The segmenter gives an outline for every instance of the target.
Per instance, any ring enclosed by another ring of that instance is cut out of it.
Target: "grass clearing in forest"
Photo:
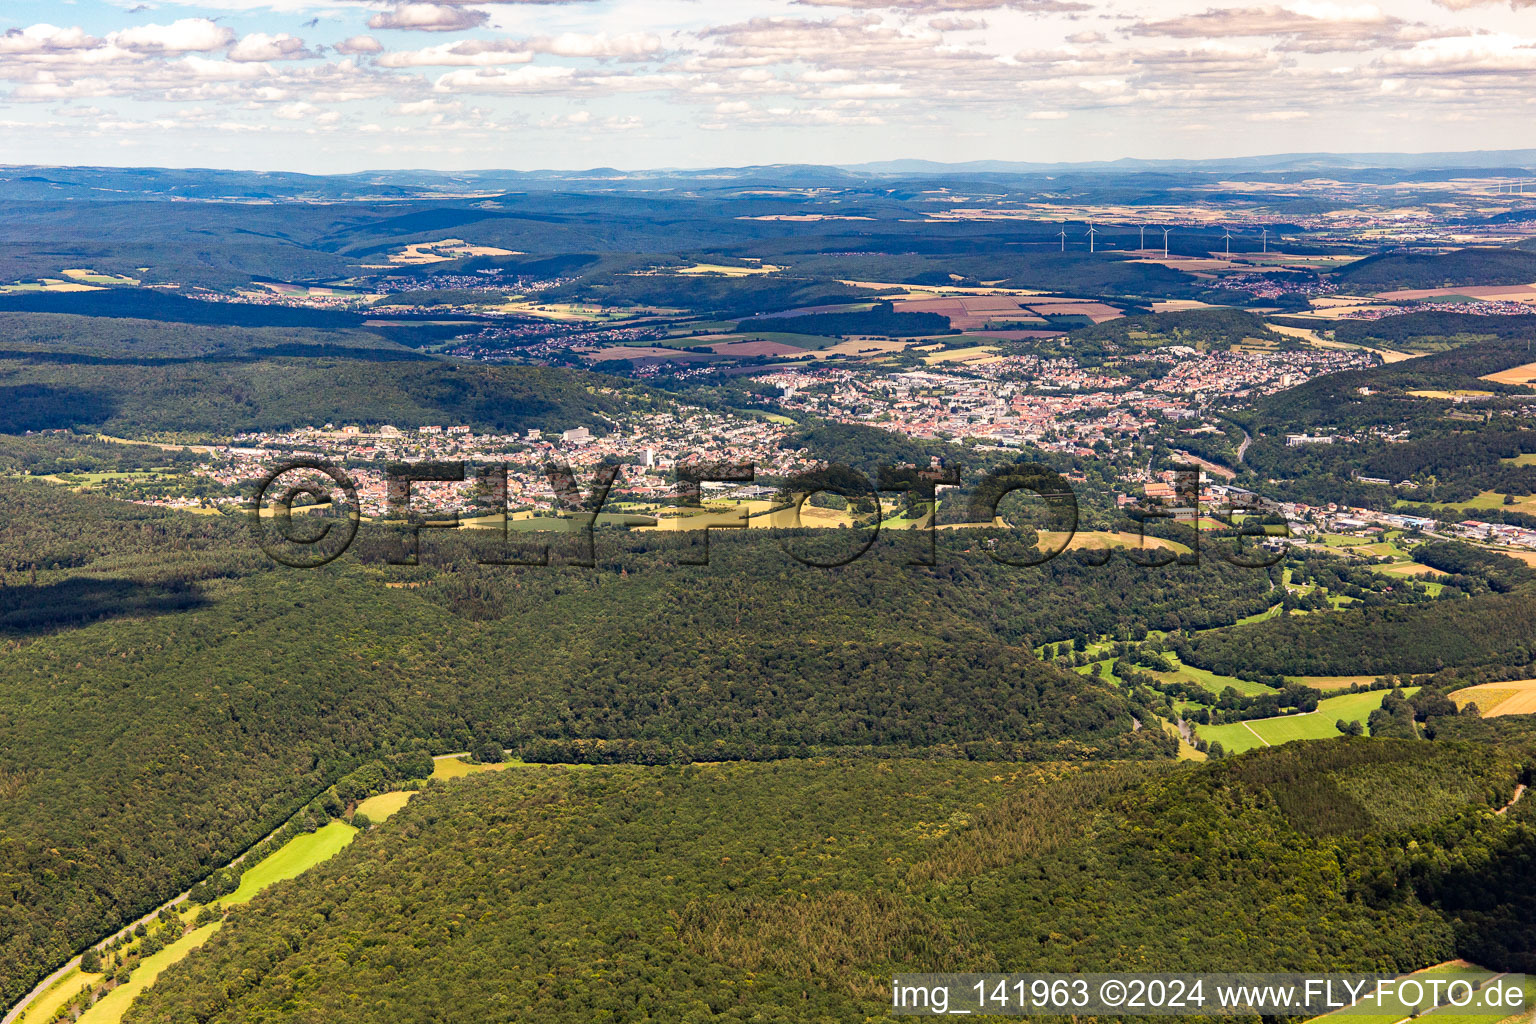
[[[118,1024],[134,999],[152,984],[164,970],[204,943],[223,926],[224,921],[217,921],[187,933],[175,942],[145,959],[138,965],[126,982],[112,989],[78,1018],[77,1024]]]
[[[242,874],[239,887],[232,893],[219,899],[216,903],[222,906],[237,906],[248,902],[261,890],[277,882],[290,879],[333,856],[351,842],[358,831],[346,822],[332,821],[315,832],[296,837]]]
[[[393,791],[372,796],[360,802],[355,809],[357,813],[363,814],[372,822],[383,821],[404,807],[415,795],[415,791]]]
[[[1376,676],[1351,675],[1347,676],[1302,676],[1286,677],[1292,682],[1318,690],[1347,689],[1356,684],[1369,684],[1375,680]]]
[[[1217,673],[1182,663],[1175,655],[1169,652],[1168,657],[1175,662],[1176,668],[1173,672],[1152,672],[1151,674],[1163,681],[1175,681],[1180,680],[1192,682],[1206,690],[1214,697],[1218,696],[1229,687],[1246,696],[1257,696],[1276,692],[1273,688],[1267,685]]]
[[[82,972],[78,966],[64,973],[51,987],[39,995],[16,1019],[12,1024],[49,1024],[59,1009],[68,1004],[88,985],[95,985],[101,982],[103,975]]]
[[[487,771],[499,771],[507,768],[524,764],[524,762],[514,759],[494,764],[469,763],[465,754],[451,754],[434,757],[434,768],[431,778],[445,780],[452,779]]]

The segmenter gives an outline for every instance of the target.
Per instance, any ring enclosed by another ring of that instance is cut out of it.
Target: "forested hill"
[[[1174,745],[1159,728],[1134,729],[1133,715],[1152,720],[1122,689],[1036,660],[1036,642],[1223,624],[1268,607],[1272,579],[1209,557],[1199,567],[1139,568],[1120,556],[1098,568],[1068,554],[1039,569],[1012,569],[971,550],[926,573],[910,569],[911,549],[879,550],[837,571],[801,566],[766,532],[711,537],[711,565],[686,566],[668,538],[601,533],[596,569],[478,567],[488,538],[423,537],[422,567],[387,567],[366,533],[352,554],[320,571],[280,569],[252,550],[243,522],[157,511],[36,483],[0,480],[0,619],[0,685],[8,699],[0,724],[0,875],[12,880],[0,899],[0,1002],[8,1002],[82,946],[180,891],[263,835],[330,783],[365,760],[499,742],[530,760],[657,763],[816,756],[1055,759],[1170,758]]]
[[[1351,607],[1326,615],[1286,616],[1197,633],[1177,641],[1181,656],[1191,663],[1222,672],[1247,672],[1283,676],[1377,675],[1448,672],[1450,677],[1476,681],[1486,678],[1522,678],[1536,674],[1536,571],[1514,558],[1461,543],[1434,542],[1417,546],[1414,557],[1443,572],[1472,580],[1487,591],[1469,599],[1444,600],[1415,606]]]
[[[1461,955],[1510,972],[1536,970],[1536,906],[1528,877],[1536,860],[1536,815],[1496,816],[1536,749],[1530,729],[1496,742],[1346,740],[1257,751],[1230,761],[1152,771],[1133,765],[1089,767],[842,761],[577,771],[531,766],[429,788],[390,821],[273,898],[256,900],[196,954],[166,972],[126,1022],[246,1024],[275,1019],[474,1022],[487,1017],[572,1024],[594,1021],[837,1021],[886,1019],[893,973],[1265,970],[1403,972]]]
[[[1445,351],[1367,369],[1328,374],[1263,399],[1245,417],[1260,429],[1276,434],[1326,425],[1353,426],[1390,425],[1414,418],[1441,415],[1446,408],[1409,394],[1413,390],[1470,391],[1528,398],[1530,390],[1480,379],[1486,375],[1536,360],[1536,355],[1528,347],[1528,340],[1536,330],[1536,317],[1480,318],[1493,324],[1460,346]]]
[[[1354,292],[1372,292],[1464,286],[1484,286],[1528,284],[1536,279],[1536,254],[1513,248],[1478,248],[1459,249],[1444,254],[1390,253],[1370,257],[1350,264],[1335,273],[1335,280],[1346,290]]]
[[[60,428],[131,435],[162,431],[221,436],[248,430],[273,430],[335,422],[391,424],[404,428],[427,424],[462,423],[486,433],[601,425],[599,417],[647,400],[648,392],[634,384],[586,371],[524,366],[502,366],[428,358],[366,332],[275,328],[215,328],[146,321],[0,313],[0,434]]]

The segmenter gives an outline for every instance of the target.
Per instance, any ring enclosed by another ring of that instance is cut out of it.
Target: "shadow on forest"
[[[55,583],[0,586],[0,636],[24,636],[45,634],[113,618],[164,614],[194,609],[207,603],[200,589],[189,583],[145,583],[128,580],[76,577]]]
[[[117,412],[117,403],[113,397],[98,391],[83,388],[37,384],[0,386],[0,433],[20,434],[30,430],[67,429],[81,422],[104,422]]]
[[[1536,975],[1536,858],[1536,832],[1528,827],[1511,833],[1481,857],[1450,866],[1419,886],[1420,896],[1438,908],[1450,920],[1456,932],[1458,955],[1495,970]]]

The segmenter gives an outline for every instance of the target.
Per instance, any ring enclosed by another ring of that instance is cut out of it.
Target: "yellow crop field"
[[[1484,375],[1479,379],[1487,380],[1492,382],[1516,385],[1531,385],[1536,382],[1536,362],[1532,362],[1490,374]]]
[[[470,244],[461,239],[444,239],[439,241],[409,244],[387,257],[392,265],[420,265],[476,256],[498,256],[521,255],[519,251]]]
[[[776,273],[784,268],[769,264],[763,264],[752,266],[735,266],[698,263],[688,267],[676,269],[675,273],[686,275],[715,275],[729,277],[741,277]]]
[[[1459,708],[1469,703],[1476,703],[1484,718],[1518,714],[1536,714],[1536,679],[1488,683],[1462,689],[1449,695]]]
[[[1065,550],[1121,549],[1162,548],[1181,553],[1188,553],[1188,547],[1180,543],[1156,537],[1143,538],[1137,534],[1128,532],[1075,532]],[[1059,546],[1066,535],[1056,531],[1039,531],[1039,545],[1042,550],[1053,550]]]

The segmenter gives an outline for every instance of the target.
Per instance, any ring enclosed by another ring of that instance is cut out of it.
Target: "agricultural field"
[[[91,269],[65,269],[62,273],[64,277],[70,280],[90,285],[107,286],[137,286],[141,280],[123,275],[116,275],[99,272]]]
[[[1529,386],[1536,382],[1536,362],[1524,364],[1494,373],[1485,375],[1481,378],[1492,382],[1515,385]]]
[[[769,264],[747,265],[727,265],[704,263],[696,263],[690,266],[679,268],[672,268],[670,272],[685,275],[713,275],[725,277],[746,277],[776,273],[782,270],[782,267]]]
[[[0,284],[0,294],[20,294],[44,292],[55,293],[88,292],[101,290],[100,286],[79,281],[54,278],[43,278],[36,281],[20,281],[8,284]]]
[[[1111,549],[1136,551],[1160,549],[1182,554],[1190,553],[1188,546],[1179,542],[1153,536],[1144,537],[1130,532],[1078,531],[1073,534],[1065,549],[1070,551]],[[1042,551],[1055,550],[1068,538],[1065,532],[1043,530],[1038,532],[1038,546]]]
[[[1346,689],[1358,684],[1368,684],[1374,681],[1375,677],[1369,676],[1353,675],[1351,676],[1310,676],[1290,677],[1290,681],[1315,689],[1326,691],[1332,689]]]
[[[384,265],[364,264],[365,268],[374,269],[386,268],[390,266],[407,266],[422,265],[480,256],[504,256],[521,255],[517,251],[489,246],[471,244],[461,239],[451,238],[433,242],[415,243],[403,246],[388,256],[389,263]]]
[[[1516,680],[1512,681],[1488,683],[1458,690],[1449,695],[1459,708],[1471,703],[1476,703],[1483,717],[1496,717],[1508,715],[1536,714],[1536,680]]]

